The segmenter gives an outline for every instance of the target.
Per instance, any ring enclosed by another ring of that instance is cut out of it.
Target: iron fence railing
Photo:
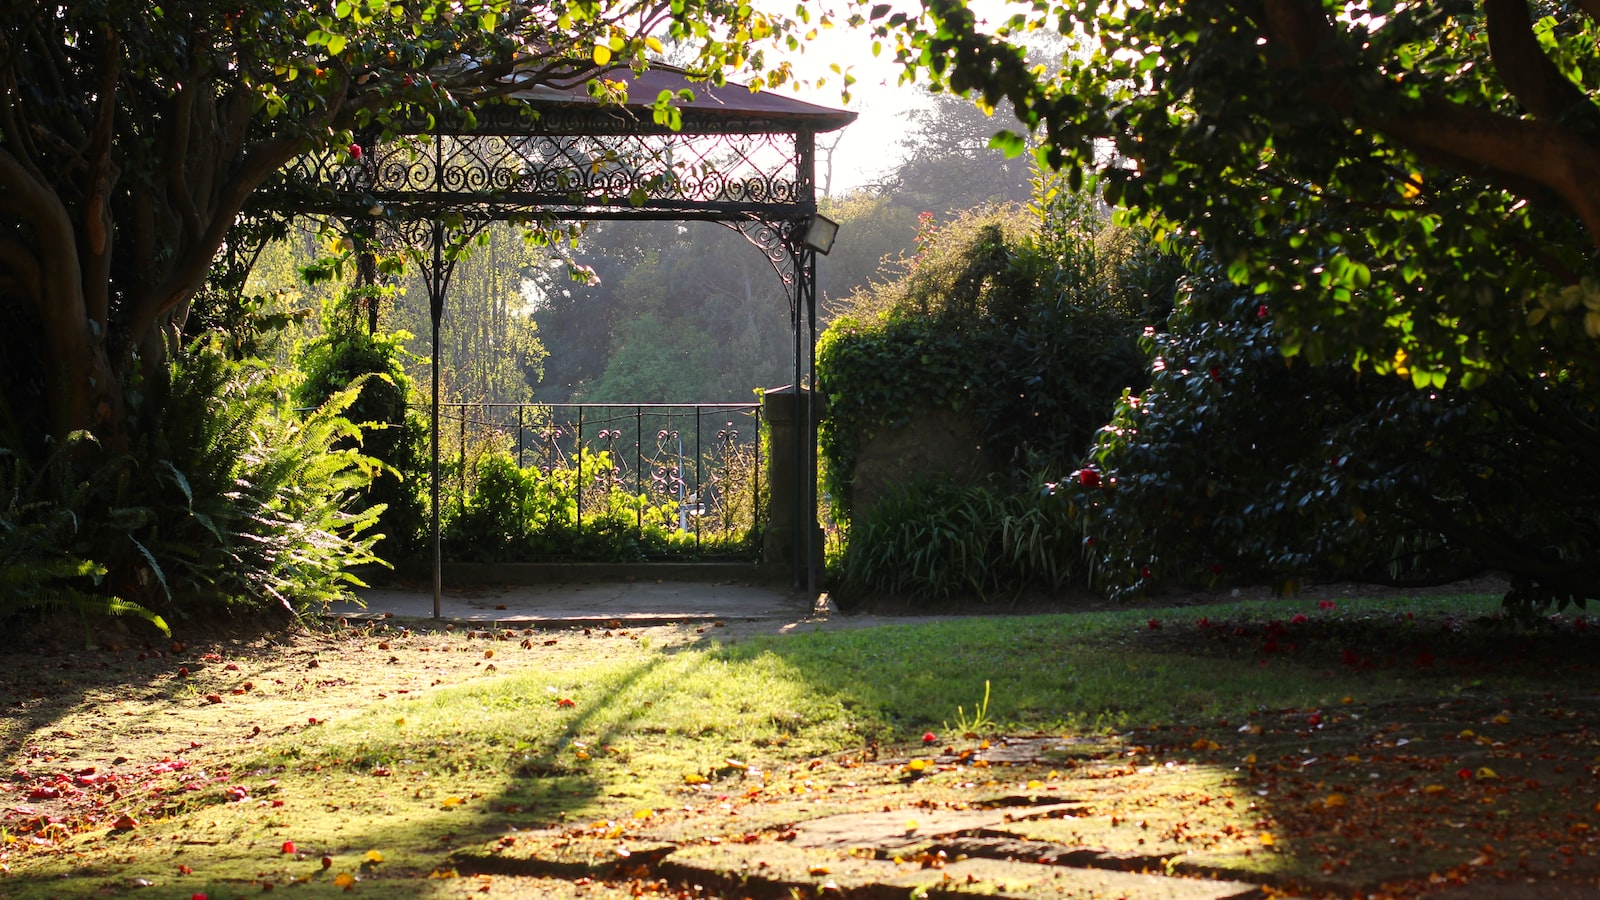
[[[440,405],[441,456],[447,467],[442,504],[464,510],[475,487],[477,463],[489,453],[508,453],[522,470],[537,469],[547,478],[564,471],[564,477],[554,479],[572,492],[574,525],[582,530],[585,519],[603,514],[617,490],[646,501],[636,505],[638,528],[645,529],[647,505],[655,516],[667,516],[666,528],[693,534],[698,549],[704,537],[741,538],[766,517],[762,504],[762,411],[759,402],[718,404],[608,403],[545,404],[529,403],[444,403]]]

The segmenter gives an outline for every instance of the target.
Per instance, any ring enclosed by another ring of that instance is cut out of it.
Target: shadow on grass
[[[378,704],[334,728],[283,739],[251,762],[259,804],[222,804],[161,828],[108,838],[109,849],[135,862],[99,861],[102,874],[64,892],[59,876],[82,863],[62,859],[6,880],[20,892],[88,894],[142,877],[174,888],[176,866],[188,866],[223,894],[249,884],[328,883],[341,872],[357,872],[397,896],[431,893],[424,879],[458,850],[491,843],[512,830],[566,826],[594,837],[624,839],[640,821],[635,813],[686,804],[685,784],[705,778],[714,798],[730,756],[779,764],[881,742],[920,747],[922,731],[936,730],[940,742],[960,740],[951,730],[974,721],[988,681],[991,700],[975,733],[1117,731],[1112,756],[1096,761],[1131,784],[1183,766],[1219,783],[1237,805],[1229,814],[1253,843],[1252,876],[1369,884],[1467,864],[1487,839],[1509,849],[1483,865],[1524,863],[1566,839],[1560,812],[1593,807],[1592,787],[1564,783],[1583,769],[1584,740],[1596,723],[1594,704],[1560,699],[1598,674],[1595,635],[1569,623],[1530,633],[1479,620],[1479,606],[1371,606],[1334,610],[1303,603],[991,619],[754,638],[723,646],[714,632],[606,667],[496,675],[416,700]],[[1184,854],[1193,848],[1174,819],[1152,834],[1150,848]],[[304,860],[280,852],[284,839],[294,839]],[[361,863],[366,850],[381,851],[383,863]]]

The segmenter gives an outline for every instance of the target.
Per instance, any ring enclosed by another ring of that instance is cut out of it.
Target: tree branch
[[[1541,48],[1533,32],[1531,15],[1526,0],[1484,0],[1491,56],[1497,73],[1517,100],[1535,117],[1560,121],[1593,120],[1597,111],[1584,92],[1566,78]]]
[[[104,36],[98,91],[99,99],[91,142],[85,153],[85,161],[88,172],[88,197],[82,209],[84,250],[87,258],[82,260],[85,311],[89,319],[99,324],[103,335],[109,319],[112,216],[110,205],[111,188],[117,173],[112,156],[116,108],[116,87],[121,74],[120,37],[114,30]]]
[[[1264,0],[1263,28],[1268,41],[1288,49],[1285,63],[1320,76],[1308,91],[1309,99],[1327,103],[1341,113],[1379,131],[1413,152],[1453,161],[1452,167],[1464,173],[1486,177],[1520,196],[1539,199],[1528,186],[1534,184],[1555,194],[1581,219],[1595,247],[1600,248],[1600,180],[1593,177],[1600,168],[1600,146],[1557,118],[1526,119],[1434,96],[1424,97],[1419,107],[1397,93],[1399,89],[1388,82],[1376,90],[1391,94],[1375,103],[1352,95],[1336,75],[1345,68],[1338,58],[1339,33],[1321,6],[1313,0]],[[1540,104],[1550,102],[1551,85],[1527,88]],[[1371,115],[1372,108],[1406,110],[1400,115]],[[1519,7],[1523,0],[1508,0]]]
[[[1473,164],[1490,176],[1509,176],[1544,186],[1560,197],[1584,224],[1594,245],[1600,249],[1600,182],[1593,174],[1600,171],[1600,147],[1561,125],[1549,122],[1514,118],[1436,98],[1426,98],[1421,108],[1405,115],[1376,118],[1372,123],[1407,147],[1437,151]]]

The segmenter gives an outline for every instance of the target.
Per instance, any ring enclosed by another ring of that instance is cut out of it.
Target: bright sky
[[[887,53],[875,59],[870,53],[870,38],[862,33],[841,28],[824,32],[795,64],[802,77],[825,79],[822,88],[798,94],[801,99],[828,106],[847,108],[860,114],[857,121],[839,133],[818,136],[818,186],[837,196],[874,181],[892,168],[906,153],[900,143],[909,111],[928,102],[916,86],[898,84],[899,70]],[[847,104],[840,103],[841,78],[827,69],[833,61],[849,66],[857,81],[851,87],[851,101]],[[832,161],[831,182],[829,178],[830,155]]]
[[[795,71],[802,78],[826,80],[821,89],[794,94],[806,101],[856,111],[860,117],[841,134],[821,135],[818,139],[818,187],[825,187],[829,193],[836,196],[872,182],[894,167],[906,154],[901,142],[907,124],[906,115],[916,107],[927,105],[926,95],[918,85],[900,85],[900,68],[892,62],[892,48],[886,45],[881,56],[872,56],[870,35],[841,26],[822,31],[801,55],[794,57]],[[840,102],[841,79],[828,69],[835,62],[848,67],[857,80],[851,87],[851,101],[847,105]],[[1000,19],[1007,0],[975,0],[968,5],[981,17]],[[828,148],[837,137],[838,143],[832,153],[832,177],[829,183]]]

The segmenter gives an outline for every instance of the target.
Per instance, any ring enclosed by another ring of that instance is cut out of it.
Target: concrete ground
[[[827,607],[816,599],[785,584],[745,579],[687,581],[600,571],[591,576],[578,573],[567,581],[522,580],[498,584],[477,579],[453,579],[456,583],[445,587],[438,601],[437,618],[450,621],[564,625],[622,622],[634,626],[716,620],[780,620],[792,622],[810,617]],[[373,587],[359,592],[360,603],[334,603],[327,615],[351,619],[390,616],[421,619],[435,618],[435,602],[431,583]]]

